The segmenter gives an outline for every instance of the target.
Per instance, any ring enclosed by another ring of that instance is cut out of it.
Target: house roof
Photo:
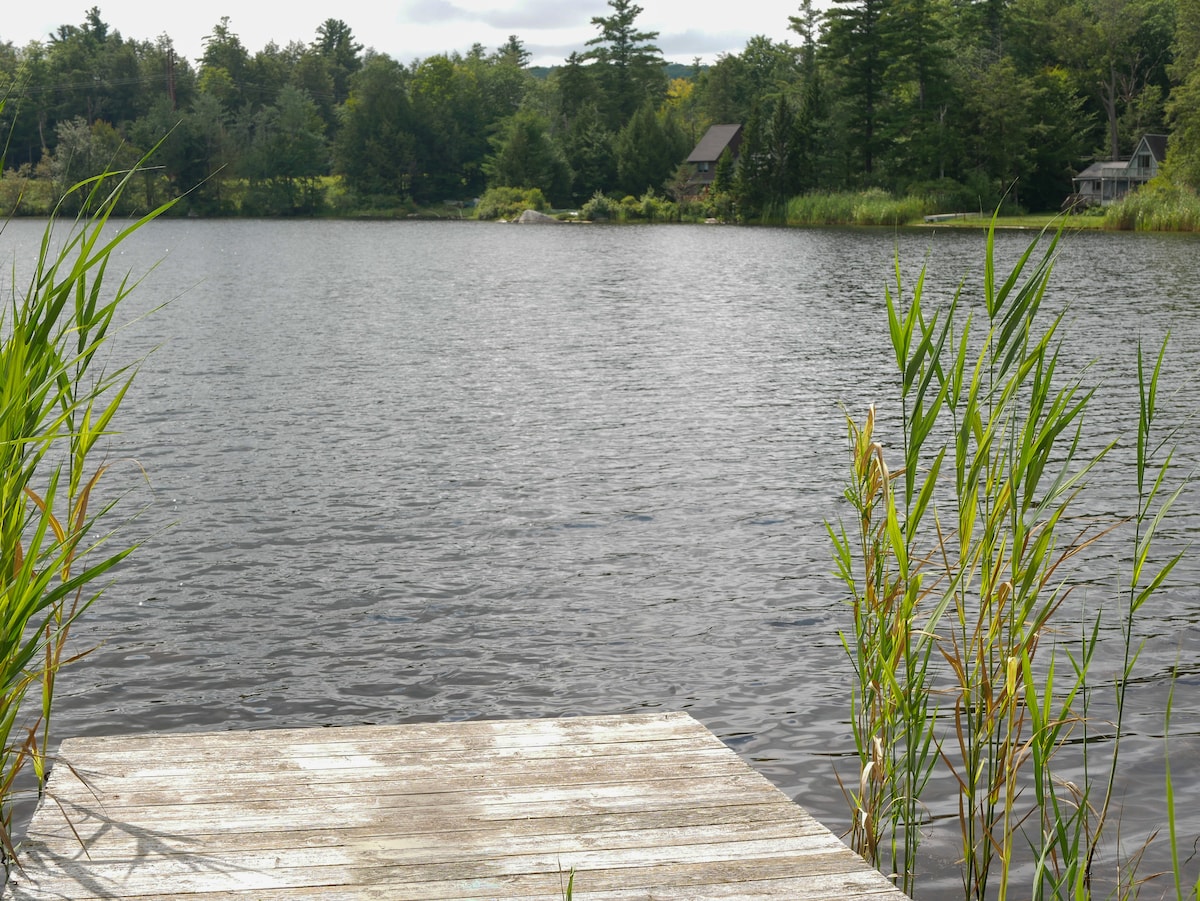
[[[1148,134],[1142,137],[1142,142],[1145,142],[1154,156],[1155,160],[1160,163],[1165,160],[1167,150],[1168,136],[1156,134]]]
[[[1072,178],[1076,181],[1094,179],[1127,178],[1135,167],[1136,157],[1144,144],[1155,159],[1156,163],[1160,163],[1165,159],[1168,140],[1167,135],[1147,134],[1142,137],[1134,150],[1134,157],[1128,160],[1096,161]],[[1142,177],[1139,171],[1138,177]]]
[[[1076,180],[1119,177],[1128,171],[1128,161],[1100,161],[1092,164],[1073,178]]]
[[[694,149],[687,159],[687,163],[712,162],[717,161],[726,148],[735,140],[742,128],[741,124],[724,124],[711,126]]]

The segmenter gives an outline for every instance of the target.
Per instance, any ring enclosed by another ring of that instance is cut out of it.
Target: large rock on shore
[[[526,209],[515,222],[521,224],[563,224],[560,220],[554,217],[531,209]]]

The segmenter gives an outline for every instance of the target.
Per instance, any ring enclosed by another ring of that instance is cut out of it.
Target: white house
[[[1146,135],[1141,138],[1130,160],[1096,162],[1073,178],[1075,193],[1068,200],[1068,205],[1109,205],[1154,177],[1166,155],[1167,135]]]

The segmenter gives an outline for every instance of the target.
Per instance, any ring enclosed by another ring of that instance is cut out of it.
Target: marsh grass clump
[[[1177,185],[1160,177],[1104,209],[1104,228],[1120,230],[1155,231],[1176,231],[1191,232],[1200,230],[1200,198],[1191,189]]]
[[[1138,353],[1140,415],[1136,428],[1137,497],[1129,513],[1133,547],[1120,606],[1125,652],[1116,684],[1117,713],[1105,766],[1089,751],[1088,700],[1101,620],[1072,617],[1071,562],[1111,526],[1080,527],[1074,513],[1096,467],[1114,446],[1087,450],[1082,424],[1094,391],[1061,370],[1059,327],[1063,316],[1042,310],[1060,236],[1037,238],[1003,278],[995,271],[993,231],[988,232],[981,313],[965,313],[960,292],[938,310],[924,305],[922,274],[906,304],[898,259],[894,287],[885,297],[897,380],[895,448],[877,438],[874,408],[861,423],[848,418],[851,475],[844,493],[855,514],[850,523],[829,526],[838,571],[850,594],[854,626],[842,639],[856,673],[852,723],[859,764],[859,778],[842,786],[852,810],[851,845],[911,894],[920,871],[919,846],[931,806],[947,803],[925,797],[934,774],[945,774],[955,789],[964,894],[969,898],[1094,898],[1107,863],[1124,895],[1136,894],[1136,883],[1121,875],[1122,862],[1103,861],[1114,792],[1126,686],[1137,658],[1133,626],[1140,609],[1162,585],[1178,556],[1155,569],[1150,554],[1154,531],[1182,488],[1167,489],[1171,447],[1154,434],[1158,383],[1165,347],[1148,360]],[[1028,873],[1032,882],[1017,889],[1013,880]]]
[[[932,211],[932,204],[923,198],[914,196],[896,197],[881,189],[875,188],[860,192],[816,192],[792,198],[787,205],[785,216],[787,225],[897,226],[920,221],[924,215]]]
[[[74,660],[65,653],[71,628],[101,593],[112,568],[130,553],[133,547],[120,545],[107,527],[113,505],[97,501],[97,489],[106,470],[104,441],[134,377],[132,368],[109,369],[103,349],[112,336],[115,313],[136,285],[126,277],[114,284],[106,277],[113,252],[135,231],[168,208],[163,206],[137,219],[118,224],[111,219],[134,172],[90,178],[71,189],[83,210],[71,220],[50,217],[28,283],[13,287],[0,312],[0,838],[6,862],[14,860],[13,797],[24,775],[31,771],[40,787],[46,779],[55,684],[60,668]]]

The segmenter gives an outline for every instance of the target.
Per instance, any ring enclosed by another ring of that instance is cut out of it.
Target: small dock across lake
[[[903,900],[905,896],[689,715],[682,712],[619,716],[88,738],[65,740],[4,897],[12,899],[127,899],[389,901],[408,899],[561,899],[572,868],[576,900],[762,898]]]

